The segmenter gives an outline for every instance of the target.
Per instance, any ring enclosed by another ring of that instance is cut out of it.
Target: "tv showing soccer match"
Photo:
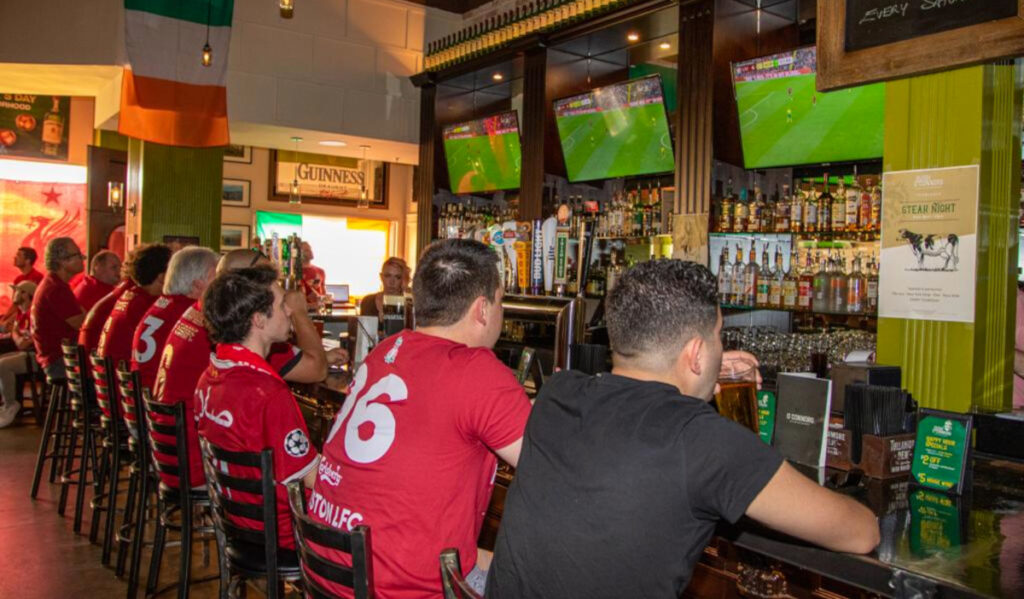
[[[788,52],[732,64],[735,97],[738,105],[740,130],[745,165],[748,169],[851,161],[881,158],[883,149],[885,84],[872,84],[831,92],[818,92],[816,88],[816,51],[813,46]]]
[[[661,75],[650,75],[590,91],[586,93],[558,100],[554,104],[556,121],[569,180],[574,182],[667,172],[674,170],[674,154],[663,97]]]
[[[485,118],[449,125],[443,128],[443,138],[451,191],[457,194],[461,194],[513,189],[520,187],[521,151],[517,112],[509,111]]]

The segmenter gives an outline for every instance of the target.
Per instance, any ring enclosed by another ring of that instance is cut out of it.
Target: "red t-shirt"
[[[15,277],[13,284],[16,285],[21,282],[26,280],[38,284],[44,279],[44,275],[39,271],[33,267],[28,273],[19,275]]]
[[[285,485],[304,476],[317,462],[317,451],[309,441],[307,428],[297,404],[286,383],[262,357],[240,345],[217,344],[216,355],[200,379],[195,392],[198,400],[195,404],[199,435],[218,447],[230,451],[258,452],[270,447],[273,451],[274,479],[277,483],[278,543],[281,548],[294,549],[290,510]],[[232,517],[239,526],[261,529],[263,524],[250,520]],[[245,501],[245,494],[235,493],[235,500]],[[227,471],[236,476],[253,473]]]
[[[447,547],[459,548],[465,575],[475,566],[476,543],[493,488],[496,459],[491,450],[506,447],[522,437],[530,410],[529,400],[513,374],[486,348],[473,348],[441,338],[405,330],[377,345],[357,372],[345,402],[324,445],[318,477],[307,509],[314,519],[347,531],[363,523],[371,528],[374,540],[373,564],[376,590],[383,596],[402,598],[438,597],[442,592],[436,557]],[[332,592],[351,597],[341,586],[324,581]],[[324,550],[333,560],[351,563],[345,556]]]
[[[75,296],[82,307],[84,311],[88,313],[95,304],[109,293],[114,290],[114,286],[110,285],[91,276],[87,275],[73,288]]]
[[[199,379],[209,366],[211,354],[214,347],[209,338],[199,301],[195,301],[182,315],[170,330],[162,350],[153,389],[153,397],[159,402],[171,405],[181,402],[186,402],[186,414],[194,414],[193,400]],[[299,348],[286,344],[274,344],[267,360],[275,371],[283,377],[298,363],[302,356]],[[186,434],[189,450],[190,470],[190,483],[195,487],[205,482],[194,419],[186,418]],[[177,477],[160,474],[164,483],[173,487],[178,487]],[[176,457],[162,455],[157,458],[172,464],[177,462]]]
[[[135,287],[135,283],[129,279],[125,279],[110,292],[94,304],[88,312],[79,332],[78,343],[84,347],[87,355],[98,348],[101,335],[106,322],[117,301],[125,290]]]
[[[326,294],[325,279],[325,272],[320,268],[314,265],[309,265],[303,268],[303,273],[302,278],[304,283],[311,289],[320,295]]]
[[[48,273],[39,284],[33,298],[30,321],[32,330],[32,336],[36,351],[38,363],[45,368],[51,364],[62,361],[61,340],[74,340],[78,332],[74,328],[67,324],[66,320],[80,314],[82,310],[68,284],[53,273]]]
[[[133,335],[131,367],[139,372],[142,385],[146,388],[152,389],[156,377],[162,351],[172,328],[186,310],[196,301],[184,295],[161,295],[150,307],[143,316]]]
[[[143,316],[157,298],[136,285],[131,288],[125,290],[118,299],[103,328],[96,353],[102,358],[110,358],[115,368],[121,360],[127,362],[131,361],[132,345],[134,333]],[[135,421],[130,415],[126,415],[125,420],[133,426]],[[133,404],[132,400],[128,398],[125,403]],[[116,393],[118,402],[120,402],[120,396]],[[118,403],[119,410],[122,406]]]

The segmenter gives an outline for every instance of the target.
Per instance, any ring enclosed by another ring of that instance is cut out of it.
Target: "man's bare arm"
[[[787,463],[783,463],[774,476],[748,507],[746,515],[771,528],[835,551],[855,553],[869,553],[879,544],[880,536],[877,519],[869,509],[850,498],[824,488],[802,475]]]
[[[495,450],[495,453],[504,461],[513,467],[517,467],[518,460],[522,446],[522,436],[520,438],[505,447]]]
[[[296,339],[296,344],[302,351],[301,361],[284,375],[284,379],[291,382],[306,383],[313,383],[323,381],[327,374],[327,360],[321,339],[306,310],[304,295],[296,291],[288,292],[287,300],[292,310],[292,324]]]

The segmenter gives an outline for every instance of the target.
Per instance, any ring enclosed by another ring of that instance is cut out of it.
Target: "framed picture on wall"
[[[365,193],[367,208],[386,210],[388,206],[388,185],[389,171],[387,162],[368,160],[364,163],[358,159],[334,156],[271,150],[268,201],[288,203],[292,184],[297,182],[302,203],[332,206],[357,207],[361,196]]]
[[[236,207],[250,207],[250,201],[251,181],[240,179],[223,179],[222,186],[222,205]]]
[[[225,147],[224,156],[224,161],[229,162],[252,164],[252,146],[247,146],[230,144]]]
[[[221,251],[226,252],[231,250],[248,248],[250,245],[250,226],[241,224],[232,224],[224,223],[221,227]]]

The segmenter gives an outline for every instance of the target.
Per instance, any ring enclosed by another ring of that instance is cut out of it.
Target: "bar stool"
[[[445,599],[482,599],[482,597],[471,588],[465,580],[461,573],[462,571],[458,548],[445,548],[440,555],[441,578]]]
[[[162,475],[177,478],[178,486],[174,487],[155,477],[153,482],[144,477],[131,540],[132,563],[129,572],[129,597],[133,597],[137,583],[151,484],[157,489],[157,519],[146,591],[147,596],[162,593],[156,589],[168,529],[180,531],[181,547],[177,586],[179,599],[187,599],[191,584],[218,580],[217,576],[191,581],[192,543],[194,532],[209,534],[214,533],[211,526],[195,526],[193,522],[194,508],[198,506],[209,506],[209,497],[205,486],[198,489],[193,488],[189,470],[190,458],[186,437],[186,422],[185,403],[167,405],[150,399],[148,390],[143,389],[140,404],[142,415],[138,422],[140,439],[145,462]],[[179,512],[179,524],[173,524],[173,512]]]
[[[59,514],[64,515],[70,487],[76,486],[74,523],[73,528],[75,533],[81,532],[81,527],[86,485],[91,483],[95,486],[98,476],[98,465],[96,445],[96,430],[99,424],[94,401],[91,395],[91,389],[84,384],[82,375],[85,353],[83,346],[71,343],[62,343],[62,356],[65,368],[72,417],[69,441],[65,450],[64,472],[61,478],[61,489],[58,510]],[[82,443],[81,448],[77,445],[80,439]]]
[[[333,599],[336,595],[323,588],[310,574],[335,582],[353,590],[355,599],[372,599],[375,595],[373,579],[371,537],[370,528],[362,524],[349,533],[314,521],[308,516],[303,483],[298,480],[289,483],[287,487],[290,507],[293,518],[295,540],[301,567],[303,591],[314,599]],[[351,556],[352,566],[347,566],[330,560],[314,549],[310,542],[322,547],[346,553]]]
[[[209,492],[220,561],[221,597],[231,596],[234,588],[246,580],[266,578],[267,599],[277,599],[283,595],[284,581],[295,581],[302,578],[296,552],[279,547],[276,497],[272,450],[267,448],[259,452],[239,452],[224,450],[200,437],[200,443],[207,486]],[[236,525],[228,515],[263,522],[263,530],[251,529]],[[252,502],[240,502],[232,499],[232,494],[252,495]],[[259,471],[258,477],[248,476],[239,473],[255,469]]]
[[[68,395],[67,391],[66,378],[51,379],[47,377],[46,384],[47,388],[48,404],[43,426],[43,433],[41,438],[36,460],[30,494],[31,499],[36,499],[44,465],[49,461],[50,467],[49,479],[51,483],[55,481],[63,456],[63,445],[69,434],[64,422],[70,423],[70,409],[67,399]]]
[[[101,560],[104,565],[109,565],[115,536],[115,521],[120,483],[125,481],[121,474],[122,467],[129,464],[131,457],[127,442],[129,435],[118,406],[112,399],[116,392],[113,364],[111,358],[100,358],[94,350],[89,357],[94,379],[95,395],[97,402],[103,413],[99,416],[104,436],[102,465],[105,489],[93,498],[91,506],[94,511],[105,511]]]

